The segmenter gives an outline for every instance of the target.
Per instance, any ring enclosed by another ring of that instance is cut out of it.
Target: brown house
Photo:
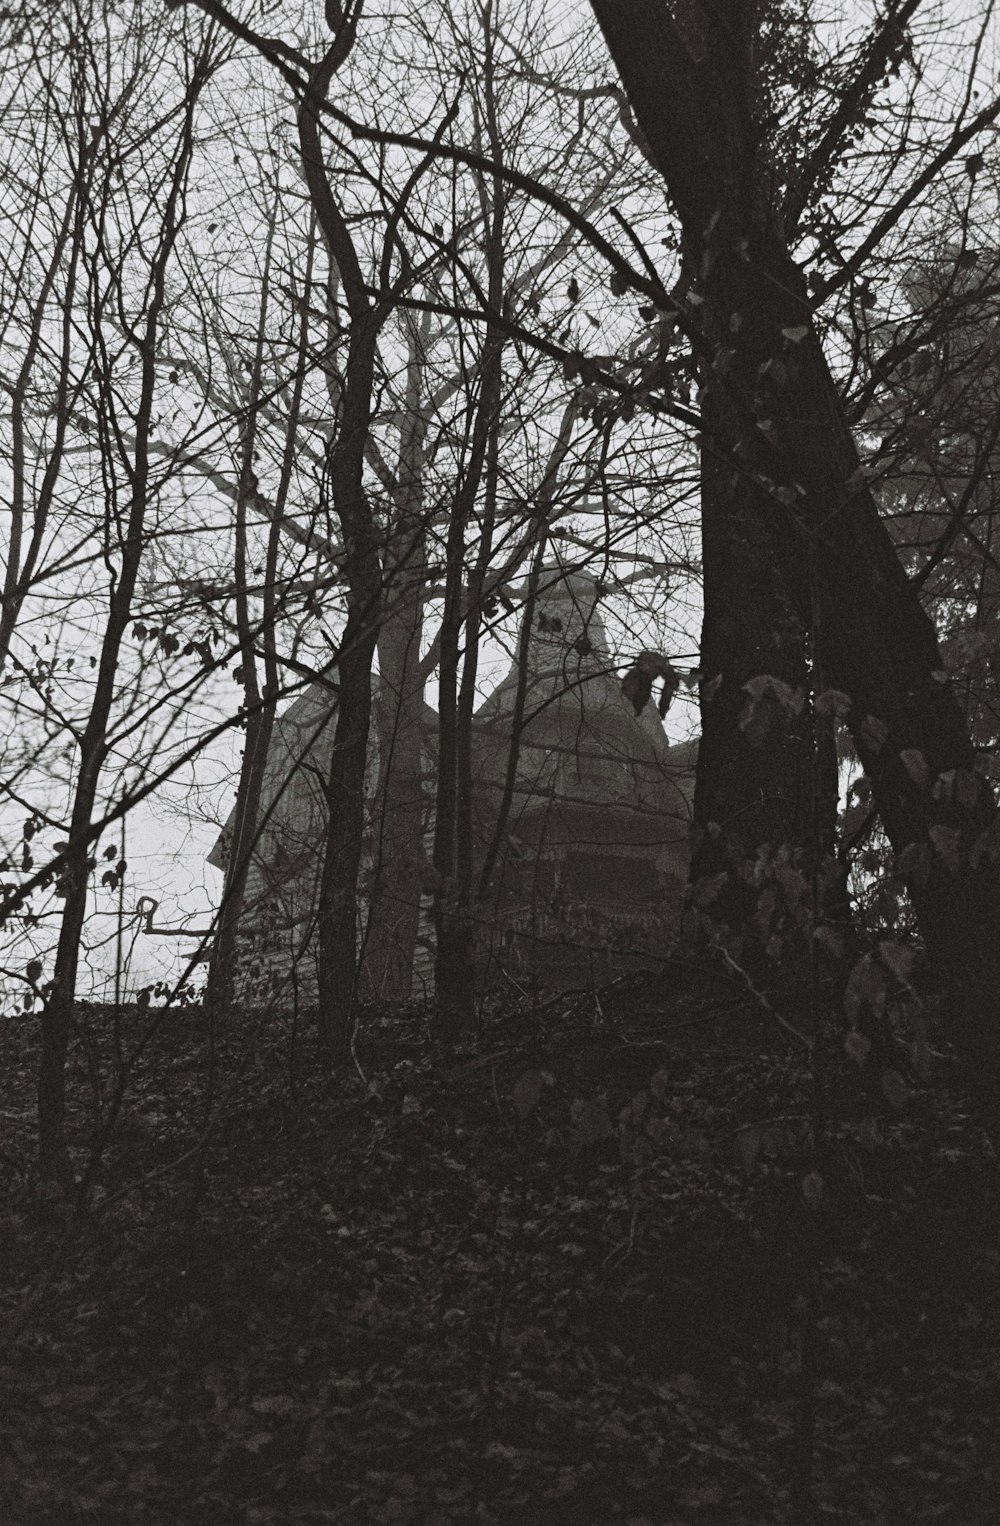
[[[476,713],[473,750],[475,828],[479,863],[496,846],[496,872],[476,915],[482,980],[536,978],[554,986],[581,984],[651,960],[679,915],[687,865],[696,742],[671,747],[652,702],[637,715],[611,662],[599,609],[599,590],[592,576],[551,569],[541,577],[523,686],[516,663]],[[262,801],[263,824],[248,886],[243,974],[250,988],[271,999],[295,993],[307,1002],[316,982],[315,910],[326,814],[320,780],[329,762],[335,716],[335,690],[316,683],[276,722]],[[436,714],[424,711],[424,780],[428,859],[433,821]],[[413,980],[416,993],[430,988],[433,960],[429,896],[424,904]],[[227,834],[224,830],[208,861],[224,868]],[[375,797],[379,762],[373,742],[369,758],[370,794]],[[365,876],[371,875],[378,833],[372,831]],[[508,776],[512,745],[517,750],[513,780]],[[363,937],[364,905],[359,906],[359,937]]]

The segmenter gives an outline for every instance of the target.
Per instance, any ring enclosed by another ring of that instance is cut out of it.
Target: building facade
[[[472,909],[481,982],[530,980],[556,987],[600,982],[625,969],[651,964],[678,920],[687,875],[697,741],[671,747],[651,701],[637,715],[612,661],[599,611],[599,585],[588,574],[551,568],[541,575],[525,660],[516,654],[510,670],[476,711],[473,735],[474,862],[494,861],[496,869]],[[309,1004],[317,990],[316,908],[327,817],[322,781],[329,767],[336,716],[336,688],[328,681],[313,684],[276,722],[265,777],[258,839],[247,887],[240,969],[246,998]],[[381,763],[374,736],[369,750],[369,797],[373,804],[359,896],[359,945],[363,951],[368,887],[376,874],[383,827],[376,818]],[[430,863],[435,789],[437,715],[424,707],[420,795],[423,803],[425,857]],[[429,892],[423,896],[414,965],[413,994],[429,994],[433,984],[433,935]],[[224,829],[208,861],[224,869],[228,831]]]

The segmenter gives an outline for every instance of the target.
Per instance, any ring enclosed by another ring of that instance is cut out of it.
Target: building
[[[656,708],[650,701],[637,715],[611,662],[594,578],[579,571],[544,582],[538,598],[527,671],[513,791],[504,826],[503,868],[482,942],[517,969],[537,974],[550,985],[579,984],[654,956],[679,914],[688,867],[696,742],[670,747]],[[516,663],[477,712],[474,742],[475,794],[478,836],[486,846],[502,813],[520,681]]]
[[[603,980],[624,969],[650,964],[678,919],[686,877],[697,742],[671,747],[653,703],[636,713],[611,662],[595,580],[588,574],[551,568],[541,576],[525,663],[516,656],[508,673],[477,709],[473,737],[474,860],[479,867],[491,856],[496,868],[476,908],[478,964],[483,982],[533,979],[558,987]],[[316,682],[276,721],[265,779],[258,847],[248,881],[242,973],[248,989],[271,999],[297,994],[307,1004],[316,982],[315,914],[325,822],[322,776],[329,765],[337,700],[332,684]],[[428,861],[433,824],[436,714],[425,706],[423,729],[425,840]],[[434,965],[429,895],[422,908],[413,990],[428,991]],[[375,798],[380,761],[373,741],[369,756],[370,797]],[[377,838],[373,822],[363,878],[370,880]],[[222,869],[226,850],[225,829],[208,860]],[[359,908],[359,937],[363,932],[364,905]]]

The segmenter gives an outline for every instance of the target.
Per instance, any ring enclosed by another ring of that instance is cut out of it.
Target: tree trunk
[[[955,1032],[967,1060],[969,1077],[995,1138],[1000,1136],[1000,839],[995,799],[974,771],[971,741],[945,675],[934,628],[903,570],[866,484],[839,396],[816,332],[802,274],[789,252],[770,173],[753,120],[754,10],[735,4],[723,16],[709,0],[678,6],[677,19],[656,0],[592,0],[634,111],[684,225],[686,239],[701,246],[695,337],[730,400],[721,424],[709,406],[705,423],[721,435],[706,442],[732,470],[747,475],[770,496],[767,542],[793,605],[821,664],[824,683],[850,696],[849,725],[887,833],[904,871],[923,935],[952,1004]],[[710,592],[713,600],[748,598],[742,579]],[[726,427],[738,418],[737,440]]]
[[[480,611],[476,603],[476,587],[482,587],[486,571],[481,556],[466,588],[465,535],[474,509],[496,428],[501,399],[504,335],[496,325],[488,323],[480,371],[481,389],[471,433],[468,463],[456,493],[447,540],[445,600],[440,639],[438,781],[434,849],[434,917],[436,944],[435,999],[437,1036],[446,1044],[454,1042],[471,1022],[475,993],[475,926],[473,914],[473,853],[471,807],[471,724],[478,649]],[[487,251],[489,266],[488,294],[493,311],[503,304],[505,203],[502,186],[494,183]],[[492,538],[489,501],[480,543],[488,552]],[[458,659],[464,631],[467,680],[460,688]]]
[[[388,309],[369,300],[367,285],[346,219],[333,193],[323,157],[317,113],[338,67],[344,62],[355,40],[356,16],[344,27],[313,73],[297,119],[304,174],[317,220],[333,266],[342,283],[351,320],[336,432],[328,453],[326,477],[333,506],[343,531],[348,614],[337,663],[340,683],[339,701],[327,795],[329,822],[319,894],[319,983],[318,1026],[321,1045],[335,1064],[347,1063],[353,1041],[357,987],[357,890],[365,825],[365,789],[371,709],[371,673],[382,609],[381,569],[376,526],[364,483],[364,453],[371,417],[377,339]]]
[[[458,704],[460,645],[464,583],[464,521],[456,504],[449,531],[445,607],[440,636],[437,780],[433,856],[434,877],[433,912],[435,939],[435,1034],[444,1044],[452,1044],[470,1021],[474,991],[471,941],[467,935],[465,909],[459,904],[456,853],[458,823],[459,761]]]
[[[357,891],[365,823],[365,791],[368,737],[371,717],[371,677],[376,635],[369,622],[351,617],[348,622],[338,663],[340,688],[331,766],[326,789],[329,820],[318,899],[319,989],[318,1021],[321,1045],[335,1065],[347,1064],[354,1036],[358,942]]]
[[[423,731],[423,682],[420,653],[427,574],[427,533],[423,495],[424,444],[428,422],[421,398],[431,317],[410,320],[405,408],[400,430],[398,467],[393,493],[396,516],[385,554],[384,589],[385,614],[378,642],[379,685],[376,715],[379,762],[379,781],[374,810],[374,866],[364,953],[365,987],[378,998],[402,1002],[411,998],[424,866]]]
[[[263,348],[268,309],[275,218],[272,214],[266,242],[257,337],[251,376],[246,396],[247,418],[241,443],[241,464],[236,509],[234,559],[234,591],[244,691],[246,737],[224,883],[203,1006],[214,1017],[224,1017],[232,1002],[236,972],[239,930],[243,915],[247,882],[256,841],[260,804],[273,727],[276,687],[264,680],[269,699],[262,707],[255,644],[261,632],[255,629],[250,606],[247,546],[247,512],[257,490],[253,466],[257,435],[257,416],[262,380]],[[273,583],[264,582],[264,627],[273,648]],[[279,523],[275,517],[269,527],[268,570],[275,566]]]
[[[256,839],[262,791],[274,719],[273,703],[262,708],[256,695],[247,714],[246,737],[233,820],[233,830],[227,853],[224,886],[217,922],[203,1004],[204,1011],[220,1018],[227,1012],[232,1001],[236,979],[239,932],[244,910],[246,886]]]
[[[393,595],[391,580],[388,595],[390,610],[383,622],[378,642],[379,684],[376,706],[376,727],[379,761],[379,782],[373,810],[374,868],[364,952],[365,988],[379,1000],[404,1002],[411,996],[423,873],[423,686],[419,676],[419,650],[422,625],[422,572],[407,572],[407,588]]]
[[[775,564],[768,524],[774,509],[766,493],[734,465],[718,444],[732,434],[731,410],[709,381],[701,394],[706,440],[701,460],[704,609],[701,645],[702,721],[694,807],[697,834],[690,873],[695,895],[732,951],[742,953],[755,925],[759,890],[741,870],[760,856],[789,849],[808,865],[816,854],[831,853],[837,812],[837,755],[828,738],[822,750],[824,785],[818,823],[814,803],[816,741],[810,707],[805,702],[797,712],[776,705],[765,737],[740,724],[750,699],[744,685],[760,675],[771,675],[804,698],[814,685],[806,634]]]

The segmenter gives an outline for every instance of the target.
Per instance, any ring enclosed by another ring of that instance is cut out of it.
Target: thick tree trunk
[[[701,393],[706,440],[702,455],[702,554],[704,574],[704,612],[701,646],[702,688],[702,730],[695,793],[696,841],[690,874],[697,904],[704,906],[720,937],[742,948],[756,924],[758,890],[742,871],[755,859],[787,849],[806,864],[832,851],[837,808],[837,762],[832,740],[826,732],[817,738],[809,704],[795,711],[773,705],[766,736],[740,725],[750,699],[745,684],[762,675],[771,675],[804,699],[815,683],[805,629],[791,601],[774,558],[768,522],[774,511],[770,499],[718,445],[733,433],[729,401],[708,383]],[[822,789],[817,803],[817,741]]]
[[[405,1001],[411,997],[424,869],[423,730],[423,682],[420,653],[427,580],[427,543],[423,483],[427,417],[422,398],[431,315],[409,323],[407,380],[404,414],[400,428],[398,466],[393,493],[396,515],[384,558],[384,618],[378,641],[379,686],[376,710],[379,776],[373,823],[374,867],[364,953],[365,990],[384,1000]]]
[[[389,594],[390,612],[383,622],[379,638],[379,681],[375,717],[379,762],[379,782],[373,813],[374,870],[364,952],[364,986],[374,997],[388,1001],[407,1001],[411,995],[423,872],[423,685],[419,675],[419,651],[422,622],[422,588],[412,572],[413,589]]]
[[[946,675],[934,627],[907,578],[861,474],[858,455],[818,338],[811,330],[789,358],[787,389],[776,410],[770,475],[784,483],[795,512],[775,528],[774,545],[787,584],[804,616],[813,611],[816,646],[829,684],[851,697],[848,723],[886,831],[903,871],[924,939],[938,967],[976,1091],[987,1106],[991,1129],[1000,1123],[1000,826],[991,787],[975,772],[975,756],[963,713]],[[755,284],[758,303],[780,294],[770,342],[806,304],[797,269],[784,250],[776,250]]]
[[[703,249],[696,289],[697,341],[729,399],[723,425],[708,407],[705,424],[720,433],[705,444],[769,495],[768,542],[787,593],[820,661],[824,683],[850,696],[849,725],[890,841],[904,870],[922,932],[952,1004],[955,1032],[994,1138],[1000,1135],[1000,837],[993,794],[973,770],[974,755],[959,706],[946,679],[934,629],[904,573],[859,467],[859,458],[815,328],[801,273],[790,255],[754,118],[753,7],[737,3],[723,11],[710,0],[689,0],[673,12],[656,0],[592,0],[628,96],[691,243]],[[744,579],[712,592],[712,598],[747,599]],[[736,440],[727,423],[739,420]]]
[[[810,700],[826,683],[812,640],[810,612],[791,596],[772,542],[782,510],[760,459],[767,446],[744,402],[760,386],[753,306],[746,313],[726,288],[728,268],[701,230],[688,236],[688,259],[699,304],[702,437],[701,453],[703,594],[701,739],[695,793],[696,842],[691,874],[696,900],[700,883],[727,876],[706,907],[719,935],[742,945],[768,939],[769,925],[757,917],[762,884],[747,872],[750,860],[788,855],[810,875],[833,860],[838,800],[836,747],[830,726],[816,718]],[[752,717],[749,684],[764,676],[776,678],[795,697],[794,705],[764,699],[762,712]]]

